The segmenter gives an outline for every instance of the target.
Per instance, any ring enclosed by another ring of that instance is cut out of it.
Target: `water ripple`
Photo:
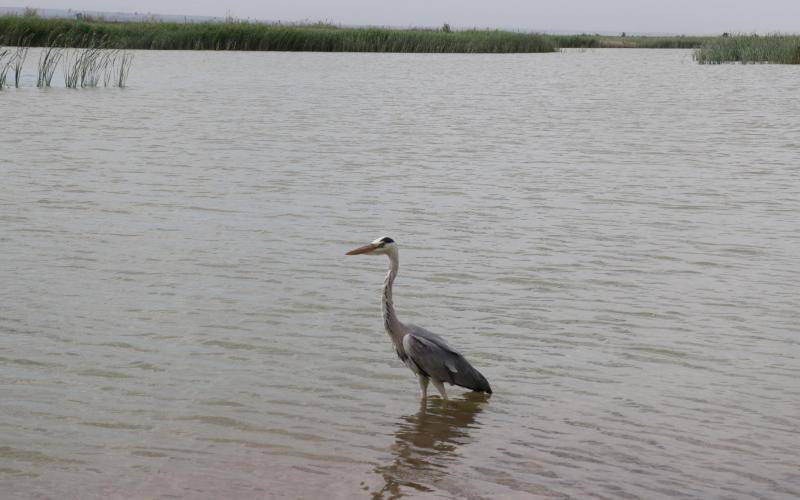
[[[563,55],[460,55],[138,52],[134,78],[125,92],[3,91],[3,113],[16,121],[1,134],[3,182],[0,186],[0,395],[0,488],[12,496],[82,498],[181,497],[204,498],[406,496],[485,498],[791,498],[800,496],[798,359],[800,312],[797,296],[800,204],[796,147],[800,103],[793,95],[797,73],[785,66],[698,67],[686,51],[593,50]],[[381,327],[379,296],[385,261],[343,257],[348,248],[387,233],[400,241],[402,263],[395,298],[401,318],[443,334],[486,374],[496,392],[489,398],[453,390],[453,402],[418,405],[416,381],[397,359]]]

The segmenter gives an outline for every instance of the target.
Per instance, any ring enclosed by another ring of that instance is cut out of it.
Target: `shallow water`
[[[792,498],[800,495],[800,298],[800,100],[796,99],[798,68],[786,66],[698,66],[687,51],[596,50],[534,55],[453,55],[137,52],[127,89],[11,89],[1,92],[0,173],[0,489],[4,497],[69,498],[437,497],[496,498]],[[394,355],[380,318],[379,292],[386,266],[384,257],[344,257],[344,251],[386,234],[400,244],[401,266],[394,295],[400,317],[449,338],[488,378],[496,392],[488,398],[453,389],[449,406],[434,397],[421,407],[415,379]]]

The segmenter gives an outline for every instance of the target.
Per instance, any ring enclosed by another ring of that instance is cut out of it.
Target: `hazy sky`
[[[438,26],[445,22],[458,27],[490,27],[550,31],[570,31],[698,33],[741,32],[800,32],[800,0],[510,0],[230,0],[226,2],[207,0],[32,0],[26,4],[6,0],[5,5],[29,5],[33,7],[174,14],[225,16],[228,9],[233,17],[290,21],[323,20],[346,24]]]

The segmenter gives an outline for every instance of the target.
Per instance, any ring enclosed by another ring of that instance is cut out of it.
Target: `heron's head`
[[[375,240],[369,244],[355,249],[348,252],[346,255],[371,254],[376,255],[396,253],[397,246],[393,239],[388,237],[383,237]]]

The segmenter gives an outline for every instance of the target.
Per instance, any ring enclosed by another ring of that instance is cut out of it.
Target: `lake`
[[[0,284],[0,490],[6,498],[588,498],[796,498],[800,493],[800,107],[797,66],[700,66],[686,50],[604,50],[547,54],[469,55],[193,52],[136,52],[127,87],[76,90],[35,88],[35,50],[29,56],[24,88],[0,91]],[[400,247],[400,269],[394,292],[399,318],[442,334],[488,377],[495,393],[488,397],[452,388],[446,405],[436,395],[420,405],[416,377],[397,359],[381,323],[380,292],[387,265],[385,257],[344,257],[345,252],[388,234]]]

